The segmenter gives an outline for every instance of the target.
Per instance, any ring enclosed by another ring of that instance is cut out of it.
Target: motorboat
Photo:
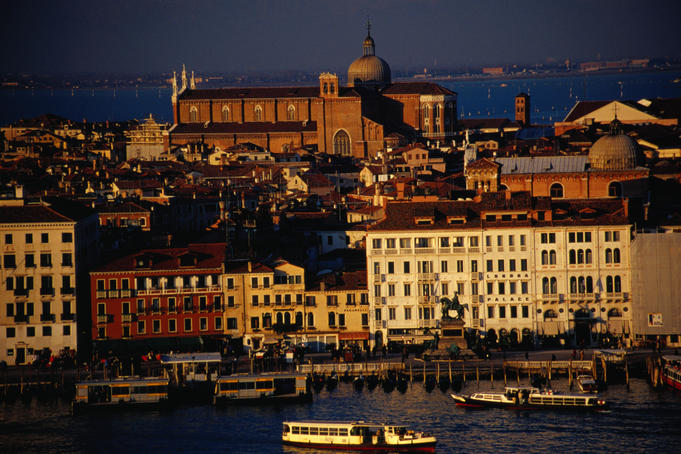
[[[473,408],[481,408],[492,407],[525,410],[538,410],[542,409],[563,410],[602,410],[606,408],[606,402],[596,397],[582,394],[562,394],[547,390],[542,391],[534,387],[506,387],[504,392],[492,392],[488,391],[474,393],[470,395],[450,394],[458,406]]]

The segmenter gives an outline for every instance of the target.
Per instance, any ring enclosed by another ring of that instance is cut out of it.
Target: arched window
[[[326,83],[323,83],[323,93],[326,94],[328,93],[328,83],[324,82]]]
[[[576,255],[575,250],[570,250],[569,253],[569,263],[571,264],[575,264],[576,262]]]
[[[551,289],[551,294],[555,294],[554,295],[558,293],[557,286],[557,279],[554,277],[552,277],[550,281]]]
[[[620,276],[615,276],[614,279],[614,292],[616,293],[620,293],[621,291],[621,280]]]
[[[620,252],[619,248],[614,248],[613,251],[613,263],[620,263]]]
[[[613,260],[612,254],[612,250],[609,248],[607,248],[605,252],[605,263],[612,263],[612,258]]]
[[[586,279],[586,292],[589,293],[593,293],[593,278],[590,276],[589,275]]]
[[[333,312],[329,312],[328,315],[328,325],[331,327],[336,325],[336,320],[335,313]]]
[[[620,182],[611,182],[608,187],[608,195],[611,197],[621,197],[622,195],[622,186]]]
[[[584,277],[579,277],[578,282],[578,287],[579,293],[585,293],[586,291],[585,281]]]
[[[333,143],[334,145],[334,154],[345,156],[349,156],[351,154],[350,145],[350,140],[348,134],[344,130],[340,130],[335,134]]]
[[[229,122],[230,120],[230,111],[228,106],[223,106],[221,113],[221,116],[222,122]]]
[[[433,117],[436,122],[440,117],[440,110],[441,108],[439,104],[435,104],[433,107]]]
[[[549,309],[544,312],[544,319],[558,318],[556,313],[553,309]]]
[[[335,90],[335,85],[336,84],[332,83],[330,84],[329,85],[329,93],[334,94]]]
[[[557,258],[556,253],[556,251],[552,250],[551,249],[549,256],[549,263],[552,265],[556,265]]]
[[[278,324],[282,324],[283,322],[283,316],[281,312],[277,312],[279,313],[276,313],[276,323]]]
[[[585,261],[587,264],[591,264],[593,259],[592,258],[592,253],[591,249],[587,249],[586,252],[586,257]]]
[[[262,320],[263,328],[270,328],[272,324],[272,320],[271,315],[270,313],[266,313],[262,315]]]
[[[608,311],[608,317],[621,317],[622,315],[621,311],[617,308],[613,308]]]
[[[584,251],[581,249],[580,248],[577,252],[577,263],[579,264],[583,264],[584,262]]]
[[[606,292],[608,293],[612,293],[613,291],[613,280],[612,276],[607,276],[606,279]]]
[[[294,121],[295,119],[295,106],[293,105],[289,105],[287,109],[287,120],[290,121]]]
[[[563,198],[563,189],[562,185],[558,183],[555,183],[551,185],[550,190],[550,197],[555,198]]]
[[[423,108],[423,116],[424,120],[428,120],[429,118],[429,107],[426,105],[424,105]],[[427,121],[426,122],[427,124]]]
[[[545,251],[545,250],[541,252],[541,264],[543,265],[547,265],[548,263],[548,251]]]
[[[291,314],[289,312],[285,312],[287,313],[284,313],[284,322],[286,325],[290,325],[291,321]]]
[[[307,316],[307,326],[309,327],[313,327],[314,325],[314,314],[312,313],[308,313]]]
[[[190,108],[189,117],[189,121],[192,122],[197,122],[199,121],[198,114],[198,110],[196,106],[191,106]]]
[[[550,290],[549,281],[549,279],[545,277],[542,280],[542,293],[545,294],[549,294]]]
[[[262,108],[260,105],[256,105],[254,109],[254,121],[263,121],[263,113]]]
[[[570,280],[570,293],[577,293],[577,280],[575,277],[571,277]]]
[[[296,312],[295,317],[295,323],[299,328],[303,326],[303,313],[299,311],[300,312]]]

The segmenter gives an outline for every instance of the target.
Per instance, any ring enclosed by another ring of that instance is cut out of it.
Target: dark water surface
[[[601,396],[609,402],[611,409],[609,413],[585,413],[545,411],[523,412],[496,409],[468,410],[456,407],[452,399],[437,388],[429,394],[416,382],[404,395],[398,392],[386,393],[381,389],[357,392],[348,384],[341,384],[333,392],[321,391],[310,404],[262,407],[254,406],[228,407],[188,406],[165,411],[128,411],[71,416],[69,404],[62,402],[0,404],[0,453],[56,452],[133,453],[303,453],[330,452],[283,447],[280,442],[281,423],[285,420],[315,419],[320,420],[358,420],[403,423],[415,429],[431,432],[438,438],[437,453],[548,452],[602,453],[606,452],[661,453],[681,453],[681,393],[670,390],[653,391],[644,380],[633,379],[629,390],[623,385],[611,385]],[[566,380],[553,382],[554,389],[565,390]],[[469,381],[463,392],[475,392],[479,388]],[[480,389],[490,389],[490,382],[480,383]],[[494,389],[501,390],[504,383],[495,382]]]
[[[638,99],[660,97],[681,97],[681,83],[673,81],[681,79],[681,71],[671,71],[652,71],[636,73],[598,74],[583,73],[558,77],[541,77],[499,80],[483,79],[440,81],[436,82],[458,93],[458,118],[512,118],[514,114],[514,97],[521,91],[531,95],[531,118],[534,123],[548,123],[562,120],[578,100]],[[75,121],[86,119],[90,121],[115,121],[146,118],[151,112],[157,120],[172,122],[171,101],[171,89],[167,87],[128,88],[37,89],[10,88],[0,88],[0,125],[23,118],[30,118],[46,113],[56,114]]]

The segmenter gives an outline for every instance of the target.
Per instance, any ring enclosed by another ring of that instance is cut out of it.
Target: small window
[[[72,233],[68,232],[63,232],[62,235],[62,243],[70,243],[73,241],[73,237]]]

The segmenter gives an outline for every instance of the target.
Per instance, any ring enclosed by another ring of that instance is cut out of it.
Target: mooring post
[[[491,385],[493,389],[494,383],[494,369],[492,364],[490,364],[490,375]]]
[[[625,356],[625,365],[624,363],[625,371],[625,381],[628,389],[629,385],[629,371],[628,364],[628,360]]]
[[[425,385],[426,381],[426,365],[425,360],[424,358],[423,365],[423,382]]]
[[[448,363],[449,381],[450,385],[452,382],[452,374],[451,359]]]
[[[516,371],[517,381],[517,385],[520,385],[520,367],[518,367]]]
[[[466,380],[466,376],[465,361],[462,361],[462,373],[463,383],[465,386]]]
[[[504,361],[503,364],[503,370],[504,384],[506,387],[507,383],[507,379],[506,366],[506,361]]]
[[[479,388],[479,366],[476,366],[476,383]]]
[[[436,381],[438,384],[439,386],[440,380],[440,364],[439,360],[437,361],[436,362],[437,369]]]

